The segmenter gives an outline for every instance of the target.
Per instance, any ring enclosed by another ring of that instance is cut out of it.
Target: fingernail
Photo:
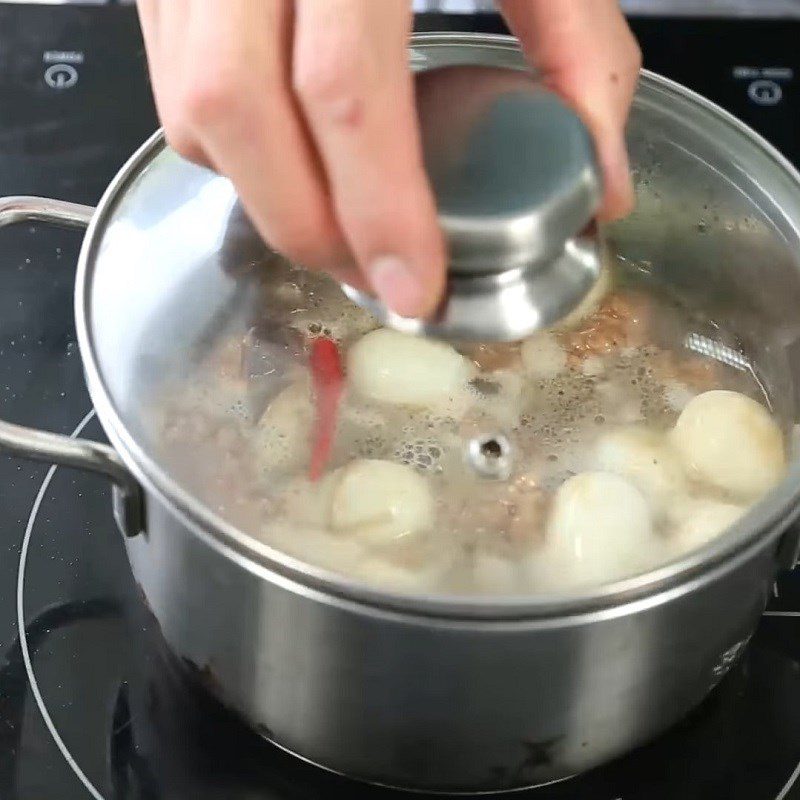
[[[424,289],[406,262],[395,256],[384,255],[374,259],[368,266],[368,273],[373,289],[381,300],[392,310],[400,315],[410,317],[418,315],[424,306]]]

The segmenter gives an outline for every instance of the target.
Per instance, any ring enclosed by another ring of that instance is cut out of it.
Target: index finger
[[[436,308],[444,288],[445,254],[434,201],[424,169],[413,98],[413,84],[406,50],[412,21],[409,0],[297,0],[294,47],[294,86],[323,162],[338,221],[350,247],[377,294],[391,309],[405,316],[426,316]]]

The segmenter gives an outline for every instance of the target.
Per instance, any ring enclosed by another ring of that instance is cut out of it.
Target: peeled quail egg
[[[305,525],[295,520],[273,520],[259,539],[291,556],[319,567],[351,575],[365,557],[365,548],[361,543],[309,525]]]
[[[547,573],[547,582],[553,586],[582,585],[607,582],[633,573],[653,560],[653,552],[659,549],[660,538],[654,533],[650,510],[643,494],[623,477],[607,472],[585,472],[568,479],[557,491],[546,531],[546,543],[535,560],[540,575]]]
[[[590,458],[592,468],[622,476],[637,488],[647,499],[654,514],[659,517],[664,515],[676,496],[684,492],[685,480],[680,460],[664,436],[658,432],[638,427],[626,427],[608,432],[600,438],[595,446]]]
[[[674,526],[670,532],[669,541],[671,549],[681,553],[696,549],[720,535],[746,513],[747,507],[708,499],[688,498],[676,505],[670,514],[670,519]]]
[[[514,592],[519,578],[519,565],[509,559],[502,556],[484,552],[475,552],[473,566],[473,580],[476,589],[482,593],[491,594],[508,594]]]
[[[442,407],[458,395],[463,394],[473,369],[469,361],[446,343],[416,337],[388,329],[380,329],[363,336],[348,352],[348,373],[350,384],[362,397],[383,402],[429,407]]]
[[[310,385],[306,377],[290,385],[276,396],[270,403],[262,415],[255,429],[253,442],[256,448],[258,462],[266,471],[293,471],[301,467],[309,457],[309,439],[313,421],[313,408]]]
[[[520,352],[524,368],[527,374],[537,379],[546,380],[552,379],[567,367],[567,356],[566,352],[559,343],[553,333],[546,331],[538,333],[523,341]]]
[[[418,533],[432,526],[434,518],[434,500],[426,480],[409,467],[384,460],[358,459],[340,469],[331,495],[330,524],[334,530],[352,534],[365,541],[380,544]]]
[[[437,564],[430,565],[424,568],[416,568],[399,565],[379,556],[368,556],[358,564],[353,573],[366,582],[377,587],[404,593],[424,591],[434,587],[441,573],[441,567]]]
[[[681,414],[672,433],[672,441],[688,470],[699,479],[744,499],[754,499],[764,494],[781,479],[785,468],[785,454],[783,438],[780,429],[763,406],[751,398],[736,392],[724,390],[714,390],[700,394],[688,403]]]
[[[332,495],[338,476],[338,470],[324,475],[320,481],[312,481],[305,477],[298,477],[289,481],[280,493],[280,498],[283,508],[283,516],[299,525],[323,530],[327,528],[329,523],[332,499]]]

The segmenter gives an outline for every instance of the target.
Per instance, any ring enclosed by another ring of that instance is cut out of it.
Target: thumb
[[[629,213],[635,203],[625,139],[625,128],[641,65],[641,52],[616,0],[571,0],[564,2],[549,0],[499,0],[499,6],[512,31],[517,35],[532,66],[540,72],[544,83],[565,99],[581,117],[594,137],[604,181],[604,194],[599,217],[613,220]]]

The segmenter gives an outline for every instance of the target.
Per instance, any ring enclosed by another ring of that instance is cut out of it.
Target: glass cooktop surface
[[[107,485],[99,478],[2,457],[0,461],[0,799],[5,800],[212,800],[296,800],[342,794],[353,799],[408,796],[357,784],[308,766],[263,741],[188,681],[163,650],[137,596],[111,511]],[[93,204],[120,165],[157,125],[135,13],[130,6],[52,6],[0,3],[0,194],[37,194]],[[773,599],[749,648],[704,704],[659,740],[593,773],[515,795],[538,800],[785,800],[800,797],[800,574],[790,572],[776,583]],[[85,389],[72,318],[72,287],[80,236],[74,232],[25,225],[0,232],[0,414],[8,420],[64,433],[104,439]],[[707,94],[757,129],[800,164],[800,98],[798,92],[800,22],[744,20],[656,19],[633,20],[644,47],[646,65]],[[502,28],[495,16],[447,17],[431,15],[420,18],[419,28]]]

